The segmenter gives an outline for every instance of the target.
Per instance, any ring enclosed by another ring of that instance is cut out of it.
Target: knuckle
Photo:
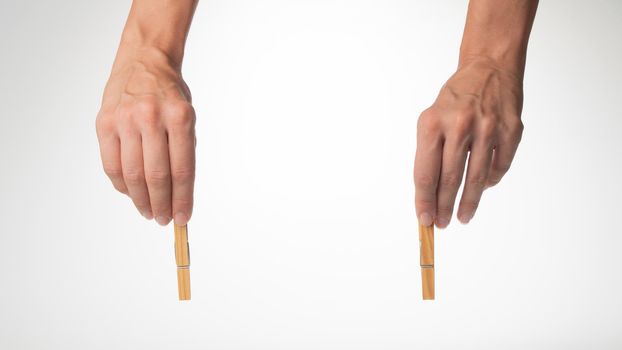
[[[524,123],[520,120],[518,120],[514,125],[512,129],[511,130],[511,134],[512,132],[513,136],[519,139],[520,139],[523,133],[524,129]]]
[[[194,114],[194,109],[190,103],[185,101],[176,101],[172,103],[170,103],[169,107],[171,111],[172,114],[181,115]]]
[[[120,184],[116,183],[113,183],[113,187],[119,192],[123,194],[128,194],[127,189],[128,188],[126,188]]]
[[[129,169],[125,171],[124,170],[123,176],[126,183],[126,184],[131,185],[139,185],[145,182],[145,177],[143,171],[139,170]]]
[[[477,200],[464,200],[460,205],[463,212],[468,212],[473,213],[477,210],[479,203],[479,201]]]
[[[130,103],[125,101],[119,103],[116,114],[120,117],[121,120],[129,119],[131,115],[133,110],[133,105]]]
[[[500,179],[489,179],[487,183],[487,187],[493,187],[497,185],[498,183],[499,185]]]
[[[417,127],[421,130],[425,130],[429,132],[438,132],[442,129],[441,120],[437,114],[437,113],[429,109],[423,112],[422,112],[418,120]]]
[[[179,168],[173,170],[171,176],[172,174],[172,180],[175,182],[180,182],[184,183],[187,182],[191,182],[194,178],[194,168]]]
[[[187,195],[189,196],[183,196],[177,197],[173,199],[173,206],[176,208],[191,208],[193,204],[193,200],[192,195]]]
[[[444,205],[442,204],[437,207],[437,211],[439,216],[451,216],[451,215],[453,211],[453,206],[451,205]]]
[[[428,189],[432,189],[437,186],[436,185],[436,179],[430,175],[426,174],[416,174],[414,178],[414,180],[416,188]]]
[[[188,127],[193,125],[195,121],[195,116],[194,109],[190,103],[184,102],[177,102],[170,105],[169,108],[171,112],[169,120],[173,127]]]
[[[109,178],[114,179],[120,178],[123,177],[123,173],[121,167],[115,164],[104,164],[103,167],[105,173]]]
[[[449,188],[457,187],[460,183],[460,175],[457,174],[459,173],[453,172],[447,172],[449,173],[444,173],[441,177],[440,181],[440,185],[444,187],[451,187]]]
[[[469,110],[459,110],[455,112],[453,130],[456,134],[462,135],[467,134],[471,129],[474,123],[475,117],[474,113]]]
[[[498,175],[493,177],[495,178],[499,177],[499,178],[509,171],[511,166],[511,163],[502,162],[498,162],[495,166],[494,170],[496,171]]]
[[[487,186],[490,187],[497,185],[501,180],[503,176],[503,173],[499,173],[499,174],[492,176],[487,179]]]
[[[154,216],[163,215],[170,217],[171,209],[171,203],[166,201],[158,200],[160,201],[154,201],[151,205],[152,210],[153,208],[153,212]]]
[[[434,206],[436,202],[434,198],[430,198],[418,196],[415,201],[417,206],[424,207],[432,207]]]
[[[478,130],[479,135],[484,138],[487,139],[492,139],[495,134],[497,129],[495,121],[491,118],[485,118],[481,120]]]
[[[519,130],[523,130],[524,128],[524,124],[520,116],[517,115],[512,118],[513,121],[511,125],[514,129]]]
[[[468,185],[474,187],[478,188],[482,188],[486,185],[488,177],[483,174],[475,174],[477,175],[470,176],[468,180],[467,181]]]
[[[159,186],[163,186],[171,183],[171,176],[169,172],[167,171],[155,170],[151,170],[147,172],[146,171],[145,178],[147,183],[151,185]]]
[[[516,118],[512,120],[514,121],[508,123],[507,126],[506,131],[509,137],[514,139],[519,138],[520,138],[522,134],[524,129],[524,125],[522,121],[518,118]]]
[[[160,121],[158,108],[156,104],[149,100],[135,102],[133,117],[140,124],[146,126],[151,127],[159,125]]]
[[[103,133],[108,132],[111,128],[111,124],[110,118],[107,114],[99,112],[97,116],[95,121],[96,129],[98,133]]]
[[[151,207],[147,200],[146,199],[131,197],[134,204],[138,211],[142,213],[147,212],[153,212]]]
[[[170,118],[171,124],[173,127],[186,129],[194,124],[194,116],[190,114],[178,114],[176,115],[175,115]]]
[[[461,122],[468,123],[472,122],[475,118],[475,113],[472,108],[465,107],[461,107],[453,111],[456,120]]]
[[[159,121],[159,116],[155,113],[141,113],[134,117],[138,122],[138,124],[147,127],[155,127],[159,126],[160,120]]]
[[[134,103],[133,107],[135,112],[136,112],[142,115],[152,115],[157,114],[158,110],[158,105],[156,101],[152,98],[150,98],[144,97]]]
[[[516,127],[519,131],[523,131],[524,129],[524,121],[523,123],[522,119],[518,118],[516,119],[517,121],[515,125]]]

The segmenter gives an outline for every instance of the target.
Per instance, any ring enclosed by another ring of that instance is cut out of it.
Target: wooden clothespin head
[[[420,260],[422,283],[422,292],[423,300],[435,300],[435,284],[434,279],[435,275],[434,270],[434,225],[427,226],[419,225],[420,255]]]
[[[178,288],[179,300],[191,300],[190,279],[190,260],[188,238],[187,225],[182,226],[174,225],[175,239],[175,254],[177,269]]]

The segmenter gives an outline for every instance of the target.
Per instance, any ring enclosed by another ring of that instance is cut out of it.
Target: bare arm
[[[435,102],[420,115],[418,123],[417,149],[414,172],[416,210],[420,223],[427,226],[434,224],[440,228],[446,227],[451,219],[458,190],[466,168],[466,179],[457,214],[459,220],[465,224],[473,217],[485,189],[498,183],[509,169],[522,135],[523,125],[521,118],[523,95],[522,84],[528,40],[538,4],[538,0],[470,0],[457,70],[442,87]]]
[[[181,71],[185,42],[198,0],[134,0],[123,33],[109,79],[104,91],[102,105],[96,119],[96,127],[103,167],[115,188],[130,197],[141,214],[148,219],[155,218],[160,225],[167,225],[174,217],[176,224],[183,225],[190,219],[192,213],[195,166],[195,115],[189,90],[181,75]]]

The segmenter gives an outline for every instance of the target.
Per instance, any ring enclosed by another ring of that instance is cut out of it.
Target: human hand
[[[153,218],[161,225],[166,225],[174,218],[176,224],[185,225],[192,215],[195,171],[195,113],[191,103],[190,91],[182,78],[180,67],[172,63],[168,56],[155,48],[131,48],[120,49],[104,92],[102,104],[96,119],[96,128],[103,168],[116,190],[129,196],[140,213],[149,220]]]
[[[466,160],[469,153],[465,184],[460,201],[457,216],[462,223],[468,223],[474,215],[484,190],[497,184],[509,169],[522,135],[523,125],[521,118],[523,95],[521,78],[513,72],[501,68],[492,60],[482,57],[475,57],[463,61],[458,69],[443,86],[435,102],[420,115],[417,128],[417,147],[414,171],[416,213],[420,223],[427,226],[434,224],[440,228],[446,228],[451,219],[458,190],[462,181]]]

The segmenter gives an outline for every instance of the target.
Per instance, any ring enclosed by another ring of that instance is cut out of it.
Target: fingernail
[[[163,216],[157,216],[155,219],[157,223],[163,226],[165,226],[170,222],[170,218]]]
[[[433,224],[432,218],[430,214],[426,212],[425,212],[421,214],[419,218],[419,223],[424,226],[429,226]]]
[[[149,220],[153,219],[153,215],[151,211],[150,210],[146,210],[146,211],[141,212],[141,215],[144,217],[148,220]]]
[[[186,225],[188,221],[188,217],[185,213],[181,212],[177,212],[175,215],[174,222],[175,220],[175,225],[181,226]]]
[[[449,223],[449,219],[448,219],[444,217],[438,217],[436,221],[437,227],[441,228],[445,228]]]
[[[460,223],[467,224],[472,219],[473,215],[473,213],[464,213],[459,216]]]

